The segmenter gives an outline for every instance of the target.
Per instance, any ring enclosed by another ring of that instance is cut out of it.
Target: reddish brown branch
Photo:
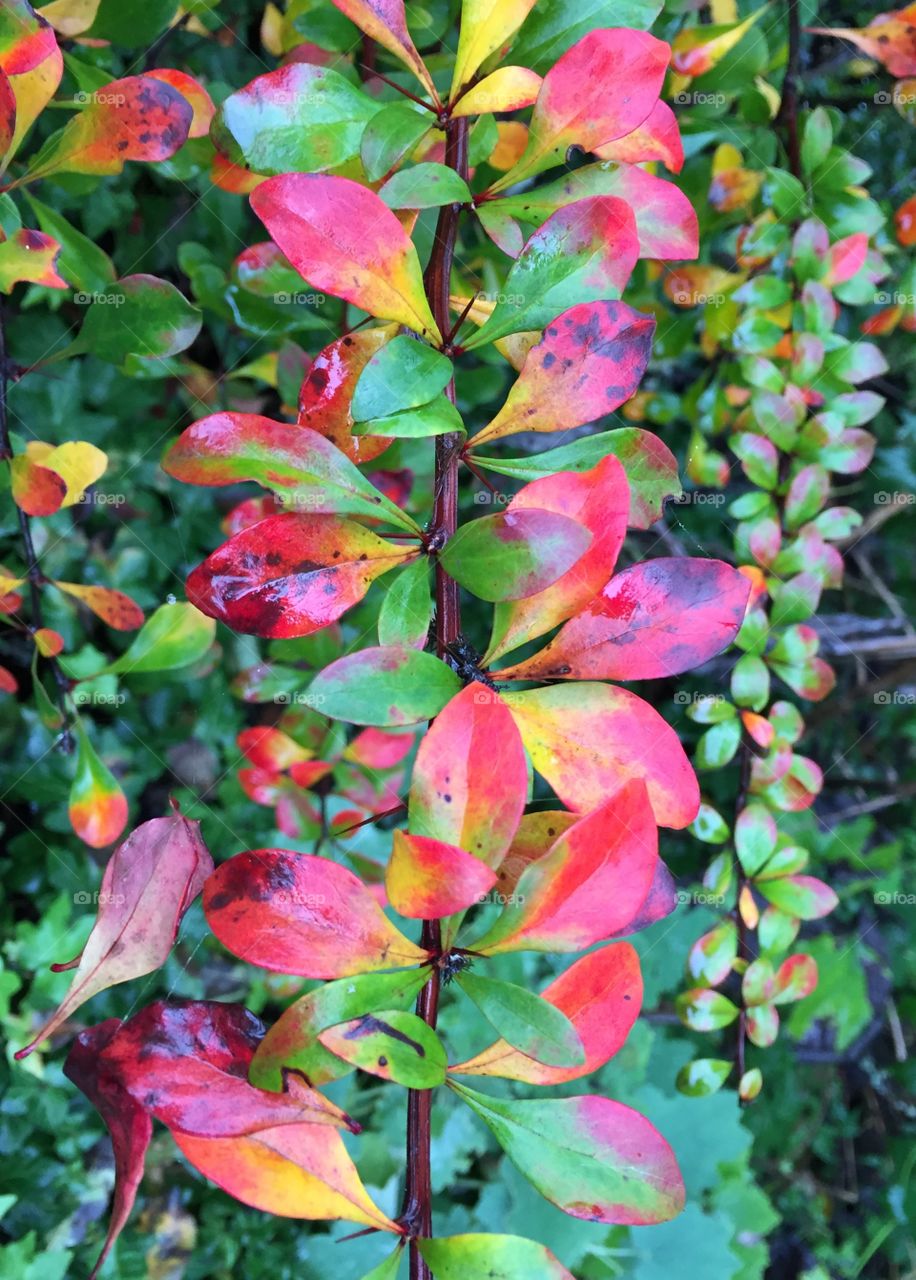
[[[788,39],[787,65],[782,88],[780,106],[774,124],[783,131],[789,166],[793,175],[801,181],[802,175],[798,119],[798,89],[800,73],[801,30],[798,0],[787,0]]]

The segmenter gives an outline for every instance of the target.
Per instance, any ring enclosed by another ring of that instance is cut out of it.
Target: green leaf
[[[570,444],[520,458],[492,458],[470,453],[471,461],[490,471],[528,482],[564,471],[581,472],[590,470],[609,455],[616,456],[624,466],[630,489],[630,527],[646,528],[660,518],[666,497],[679,497],[682,493],[676,460],[666,445],[652,433],[633,426],[581,437]]]
[[[450,1085],[487,1124],[512,1162],[542,1195],[571,1216],[591,1221],[630,1224],[648,1224],[670,1220],[684,1205],[684,1187],[672,1150],[647,1120],[634,1110],[596,1095],[539,1101],[496,1099],[450,1081]]]
[[[418,1241],[418,1247],[437,1280],[573,1280],[572,1275],[544,1245],[518,1236],[473,1233]]]
[[[713,1031],[729,1025],[738,1017],[739,1011],[733,1002],[716,990],[697,988],[683,993],[676,998],[675,1005],[677,1013],[684,1025],[693,1031],[706,1032]]]
[[[511,49],[511,63],[530,68],[542,74],[551,67],[566,50],[584,35],[598,27],[624,27],[648,30],[662,9],[661,0],[577,0],[574,5],[567,0],[538,0]]]
[[[480,598],[489,601],[525,598],[543,589],[559,578],[579,560],[592,541],[591,532],[576,521],[557,513],[531,508],[510,509],[504,512],[467,522],[451,537],[440,554],[440,562],[448,574]]]
[[[736,663],[731,676],[731,695],[738,706],[751,708],[759,712],[763,710],[769,699],[770,682],[768,668],[761,657],[751,654],[744,654]]]
[[[793,174],[778,168],[769,168],[767,172],[767,190],[770,201],[778,216],[787,222],[796,221],[803,217],[807,209],[807,199],[804,185]]]
[[[426,209],[448,204],[469,204],[472,196],[466,182],[451,168],[436,162],[422,162],[408,169],[403,169],[391,177],[377,193],[391,209]]]
[[[27,190],[24,195],[35,215],[41,230],[57,239],[61,246],[61,253],[57,263],[57,269],[60,275],[79,290],[91,292],[104,290],[116,277],[115,268],[108,255],[93,242],[70,224],[58,211],[44,204]]]
[[[728,1060],[707,1058],[694,1060],[681,1068],[676,1078],[676,1086],[678,1091],[690,1097],[705,1097],[717,1092],[722,1086],[733,1068],[733,1063]]]
[[[415,1014],[401,1010],[381,1010],[335,1025],[319,1033],[319,1039],[326,1049],[350,1064],[369,1073],[413,1089],[428,1089],[445,1082],[447,1059],[445,1050],[434,1030]]]
[[[464,423],[458,411],[446,395],[440,394],[427,403],[386,416],[354,424],[352,430],[353,436],[386,436],[396,438],[425,438],[442,434],[465,433]]]
[[[453,376],[453,367],[449,359],[425,344],[405,334],[394,338],[373,355],[361,373],[355,388],[350,411],[354,421],[358,423],[381,418],[427,404],[443,391]]]
[[[319,173],[334,169],[359,155],[363,131],[378,111],[378,105],[337,71],[305,63],[294,63],[260,76],[224,100],[211,125],[211,136],[216,147],[234,163],[260,174]]]
[[[741,722],[735,717],[715,724],[704,733],[698,742],[695,754],[695,765],[698,770],[710,770],[722,768],[732,759],[739,746],[741,735]]]
[[[460,987],[478,1007],[500,1036],[516,1049],[538,1062],[553,1066],[575,1066],[585,1062],[585,1050],[574,1026],[562,1011],[536,994],[512,983],[464,972],[459,979]]]
[[[432,601],[429,588],[429,561],[421,557],[400,571],[391,579],[379,613],[378,626],[379,643],[383,646],[404,646],[421,650],[426,641],[432,612]]]
[[[201,328],[202,314],[171,283],[150,275],[136,274],[113,282],[94,295],[78,338],[71,349],[73,353],[88,353],[119,366],[131,355],[153,363],[185,350],[196,338]]]
[[[323,715],[356,724],[391,727],[413,724],[434,718],[461,688],[459,678],[449,666],[431,654],[399,646],[387,646],[378,648],[368,648],[341,658],[320,672],[309,688],[310,701]]]
[[[817,107],[806,119],[802,133],[801,156],[803,170],[810,177],[821,164],[833,142],[833,132],[829,114],[825,108]]]
[[[384,177],[415,149],[423,137],[430,131],[432,118],[428,111],[405,102],[397,102],[384,107],[373,116],[363,133],[360,148],[361,159],[369,180],[374,182]]]
[[[180,669],[198,661],[209,650],[215,635],[216,621],[201,613],[192,604],[179,602],[160,606],[146,621],[125,653],[105,669],[111,674],[135,674]]]
[[[761,869],[771,856],[776,846],[778,832],[774,818],[767,808],[761,803],[753,802],[745,807],[737,817],[734,832],[735,844],[737,856],[746,875],[753,876]]]
[[[400,1264],[403,1252],[403,1240],[390,1255],[375,1267],[361,1277],[361,1280],[396,1280],[400,1268]]]
[[[133,49],[148,45],[169,26],[176,13],[178,6],[177,0],[102,0],[91,27],[84,35],[94,38],[106,40],[117,46]]]
[[[418,969],[365,974],[326,982],[290,1005],[270,1028],[258,1047],[249,1069],[249,1081],[257,1087],[276,1091],[283,1088],[283,1068],[299,1070],[316,1086],[341,1077],[351,1070],[350,1065],[324,1048],[318,1038],[319,1033],[329,1027],[383,1009],[408,1009],[429,977],[429,969]]]

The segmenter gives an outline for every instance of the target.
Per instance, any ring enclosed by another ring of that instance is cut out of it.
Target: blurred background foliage
[[[876,457],[842,497],[875,525],[848,562],[844,589],[827,594],[821,614],[852,619],[886,647],[837,656],[838,690],[811,714],[807,749],[827,770],[826,786],[813,812],[786,817],[840,896],[840,909],[802,935],[821,972],[818,991],[793,1009],[784,1034],[766,1054],[764,1095],[741,1111],[732,1092],[688,1100],[673,1090],[678,1068],[709,1045],[680,1026],[672,1011],[689,944],[716,919],[695,894],[709,851],[685,833],[665,833],[663,851],[686,891],[677,913],[635,940],[644,960],[646,1011],[622,1052],[600,1072],[592,1087],[640,1108],[674,1145],[688,1186],[688,1208],[675,1222],[646,1230],[610,1229],[569,1219],[536,1197],[469,1113],[444,1097],[435,1110],[436,1223],[438,1231],[496,1230],[537,1236],[582,1279],[902,1278],[916,1274],[913,1035],[916,977],[912,747],[916,682],[912,504],[879,523],[888,492],[916,495],[913,336],[900,329],[882,340],[888,361]],[[89,356],[50,365],[11,390],[11,410],[31,435],[54,444],[76,438],[96,443],[111,459],[96,500],[37,523],[46,574],[119,586],[147,611],[183,593],[184,576],[218,541],[215,517],[244,495],[176,485],[158,467],[165,446],[189,420],[220,407],[289,415],[306,361],[341,330],[340,303],[304,307],[244,292],[232,270],[238,253],[262,236],[243,198],[213,186],[206,137],[160,165],[130,165],[115,179],[62,176],[40,184],[36,197],[111,257],[119,276],[146,271],[174,282],[204,313],[204,329],[191,350],[151,376],[133,376]],[[264,712],[234,695],[229,682],[264,656],[307,670],[328,661],[321,638],[269,646],[219,630],[220,648],[196,669],[89,685],[94,743],[130,798],[132,824],[162,813],[169,793],[196,819],[217,859],[247,847],[297,844],[275,830],[273,810],[251,804],[238,784],[236,734]],[[0,747],[5,755],[0,1013],[9,1055],[63,995],[70,979],[46,966],[77,953],[88,932],[103,862],[71,834],[65,809],[71,765],[28,702],[0,702]],[[0,1280],[55,1280],[87,1274],[99,1246],[114,1174],[99,1118],[61,1074],[62,1055],[50,1046],[21,1066],[5,1064],[0,1116]],[[269,1218],[234,1202],[190,1171],[162,1131],[156,1137],[135,1213],[104,1273],[124,1280],[272,1276],[284,1280],[358,1276],[382,1257],[373,1237],[337,1244],[345,1230]],[[65,95],[158,62],[199,75],[216,102],[269,68],[292,37],[337,53],[355,47],[356,30],[322,0],[291,0],[286,14],[253,0],[103,0],[93,32],[113,43],[66,43]],[[706,202],[712,151],[723,141],[743,149],[752,168],[777,158],[766,87],[780,84],[785,57],[785,11],[776,3],[721,64],[690,87],[710,99],[678,110],[688,159],[679,180],[699,211],[704,257],[723,228],[722,216]],[[916,161],[912,125],[886,101],[887,75],[835,39],[804,37],[801,104],[830,105],[837,142],[868,160],[872,201],[884,220],[912,193]],[[121,1017],[159,995],[240,999],[271,1021],[303,985],[248,971],[207,937],[198,903],[164,971],[97,997],[87,1018]],[[644,265],[626,299],[667,309],[647,381],[649,421],[686,466],[703,413],[701,386],[708,357],[700,347],[697,311],[672,308]],[[363,1075],[339,1082],[330,1093],[367,1127],[359,1145],[361,1174],[383,1209],[395,1210],[403,1161],[404,1116],[384,1088]],[[14,359],[29,366],[66,344],[82,313],[73,293],[20,286],[8,327]],[[696,500],[669,506],[663,523],[631,538],[630,559],[672,545],[728,557],[732,539],[723,507]],[[88,675],[128,642],[49,598],[45,623],[63,633],[74,669]],[[461,368],[459,403],[469,427],[485,422],[512,379],[496,358]],[[454,26],[456,4],[432,0],[408,6],[417,45],[431,57]],[[379,465],[412,471],[414,494],[430,493],[431,444],[398,442]],[[658,7],[649,0],[589,4],[588,25],[649,25]],[[480,232],[469,233],[459,269],[495,289],[502,259]],[[858,27],[875,16],[855,3],[802,3],[805,24]],[[688,739],[697,735],[676,696],[676,683],[641,689]],[[502,976],[537,987],[551,969],[544,956],[504,957]],[[665,39],[711,15],[674,0],[652,28]],[[372,626],[382,597],[374,591],[329,643],[346,645]],[[703,779],[712,800],[733,805],[735,781],[726,770]],[[368,857],[383,855],[386,835],[369,825],[350,846]],[[726,680],[722,664],[680,683],[714,693]],[[11,504],[0,522],[4,553],[16,544]],[[421,254],[434,227],[435,210],[419,219]],[[483,643],[484,618],[470,620],[470,639]],[[50,133],[60,113],[47,110],[37,130]]]

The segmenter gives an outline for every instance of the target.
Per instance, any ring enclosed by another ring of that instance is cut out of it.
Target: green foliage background
[[[822,973],[818,992],[794,1010],[778,1043],[763,1056],[764,1095],[741,1112],[732,1092],[692,1101],[673,1092],[676,1070],[706,1045],[679,1026],[671,1011],[689,945],[715,917],[695,900],[636,940],[644,961],[647,1015],[592,1087],[640,1108],[673,1143],[687,1182],[688,1208],[676,1222],[642,1231],[582,1224],[545,1205],[500,1154],[482,1126],[447,1097],[435,1108],[436,1225],[439,1231],[494,1230],[535,1235],[584,1280],[631,1280],[900,1277],[916,1273],[913,1042],[904,1029],[916,1003],[912,893],[916,843],[903,800],[863,816],[842,816],[875,798],[912,793],[913,669],[880,668],[896,698],[877,705],[853,662],[845,661],[834,698],[814,717],[808,752],[831,770],[816,813],[792,819],[841,897],[840,909],[805,937]],[[47,576],[117,585],[148,611],[183,591],[184,575],[215,545],[215,514],[235,497],[175,484],[158,468],[161,452],[182,425],[219,405],[271,412],[296,401],[298,346],[313,355],[338,329],[337,303],[318,310],[253,299],[231,282],[231,261],[261,233],[242,198],[214,189],[208,177],[209,143],[200,139],[162,166],[130,166],[114,180],[62,177],[41,185],[37,196],[111,256],[120,275],[147,271],[175,282],[204,311],[205,330],[190,354],[155,378],[132,377],[89,356],[59,364],[13,388],[11,406],[21,434],[52,442],[85,438],[107,451],[111,463],[98,491],[114,498],[40,521]],[[252,717],[228,687],[232,675],[257,659],[257,643],[221,631],[219,660],[170,677],[102,678],[90,689],[124,696],[123,705],[92,704],[95,742],[128,793],[133,822],[159,814],[173,792],[219,856],[278,842],[270,811],[248,803],[237,782],[235,735]],[[0,701],[4,850],[0,1014],[9,1052],[26,1041],[35,1011],[52,1008],[69,984],[46,967],[79,951],[92,919],[84,903],[100,886],[100,864],[70,832],[65,810],[70,764],[27,703]],[[112,1181],[110,1150],[95,1112],[61,1075],[61,1052],[47,1052],[3,1073],[0,1124],[0,1280],[48,1280],[85,1275],[99,1249]],[[135,1214],[104,1274],[128,1280],[274,1275],[280,1280],[357,1276],[382,1256],[372,1236],[337,1245],[346,1230],[266,1218],[230,1200],[187,1168],[164,1131],[158,1131]],[[864,155],[875,171],[869,190],[885,216],[911,193],[915,159],[912,127],[873,98],[887,77],[852,77],[836,43],[807,44],[803,100],[836,106],[840,143]],[[761,115],[754,74],[779,84],[784,28],[776,10],[725,64],[693,87],[729,97],[694,124],[682,183],[701,212],[701,237],[715,232],[715,215],[704,203],[712,144],[759,145]],[[163,972],[96,997],[86,1020],[122,1016],[158,995],[239,999],[273,1019],[300,986],[248,972],[208,939],[198,904],[186,919],[179,946]],[[260,0],[198,0],[191,7],[216,38],[176,32],[158,61],[199,74],[217,101],[276,63],[260,46]],[[890,366],[875,463],[850,489],[849,503],[868,515],[886,490],[916,493],[912,336],[899,332],[885,342]],[[358,1146],[361,1173],[383,1209],[397,1211],[405,1116],[384,1088],[350,1076],[330,1092],[366,1125]],[[176,4],[102,0],[111,48],[70,48],[64,92],[137,68]],[[645,386],[666,391],[655,428],[683,460],[693,417],[689,392],[702,370],[694,312],[673,313]],[[65,343],[82,314],[71,294],[19,289],[9,335],[15,360],[30,365]],[[866,544],[870,567],[905,612],[912,612],[912,517],[906,513],[884,524]],[[127,639],[79,622],[66,603],[48,598],[46,624],[60,630],[84,674]],[[668,509],[668,527],[685,545],[729,553],[720,510],[697,503]],[[479,363],[458,384],[465,419],[482,422],[511,380],[506,367]],[[888,620],[888,605],[868,571],[852,563],[843,592],[829,595],[827,611]],[[301,36],[333,49],[352,43],[352,28],[326,3],[295,0]],[[647,25],[655,8],[643,0],[597,1],[588,7],[588,25]],[[684,886],[697,885],[708,851],[688,837],[665,835],[665,853]],[[451,26],[453,5],[433,0],[411,13],[421,49],[431,48]],[[432,448],[407,441],[385,456],[385,466],[410,465],[418,493],[429,492]],[[505,958],[500,976],[539,986],[550,966],[542,956]],[[834,3],[817,14],[820,24],[858,25],[874,15],[853,3]],[[274,657],[322,664],[321,638],[272,649]],[[279,394],[244,368],[280,349]],[[673,704],[674,684],[653,690],[658,706],[687,736],[696,732]],[[495,286],[498,257],[479,236],[472,265]],[[373,619],[379,599],[373,594],[348,621],[353,638]],[[686,19],[673,3],[652,29],[669,38]],[[4,504],[0,528],[5,553],[15,538],[12,504]],[[368,828],[358,848],[381,853],[385,835]],[[423,215],[418,242],[427,248],[435,215]],[[732,783],[723,775],[710,784],[727,799]],[[634,535],[644,555],[656,537]],[[50,111],[38,131],[60,123]]]

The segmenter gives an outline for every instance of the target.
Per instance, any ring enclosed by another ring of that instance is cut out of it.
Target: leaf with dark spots
[[[94,175],[120,174],[126,161],[162,161],[171,157],[188,139],[195,111],[185,96],[170,84],[148,75],[137,75],[109,82],[91,94],[89,103],[60,130],[49,138],[34,159],[25,177],[27,183],[60,172]]]
[[[276,849],[264,849],[240,853],[219,867],[204,886],[204,909],[212,931],[230,951],[251,963],[276,972],[318,978],[334,978],[424,963],[429,953],[415,945],[390,922],[371,893],[351,871],[324,858]]]
[[[105,1070],[115,1075],[134,1100],[174,1131],[210,1138],[236,1137],[277,1126],[305,1123],[359,1129],[340,1109],[293,1074],[285,1079],[286,1092],[276,1093],[253,1087],[247,1080],[248,1067],[265,1030],[259,1020],[241,1005],[207,1001],[155,1001],[122,1024],[111,1038],[102,1055]]]
[[[79,960],[53,969],[77,967],[71,989],[51,1019],[31,1044],[17,1053],[17,1059],[29,1055],[40,1041],[52,1034],[90,998],[109,987],[155,971],[166,961],[174,942],[181,919],[213,868],[212,859],[200,836],[198,823],[176,814],[146,822],[135,830],[115,851],[107,865],[101,884],[97,919]]]
[[[440,555],[440,562],[448,574],[481,599],[499,601],[528,597],[547,588],[576,564],[586,552],[593,540],[592,531],[565,514],[528,507],[511,505],[506,511],[465,523],[449,540]]]
[[[21,228],[0,243],[0,292],[10,294],[17,283],[27,282],[57,289],[65,289],[70,287],[56,270],[62,249],[60,242],[49,234],[31,229]],[[48,514],[45,510],[33,514]]]
[[[441,1084],[445,1081],[447,1061],[444,1048],[433,1030],[415,1014],[401,1010],[382,1010],[347,1021],[321,1031],[318,1038],[325,1048],[348,1063],[383,1079],[391,1080],[408,1088],[423,1089]]]
[[[656,320],[617,301],[596,301],[575,306],[549,323],[540,342],[530,349],[518,379],[499,413],[471,442],[471,448],[520,431],[550,432],[571,429],[595,420],[616,409],[637,390],[650,356]]]
[[[548,1100],[508,1100],[484,1095],[453,1082],[451,1087],[486,1123],[512,1162],[543,1196],[571,1216],[591,1221],[629,1225],[646,1225],[668,1221],[682,1210],[685,1198],[683,1181],[671,1148],[644,1116],[619,1103],[594,1095]]]
[[[729,645],[742,625],[751,585],[741,573],[721,561],[686,558],[658,558],[633,566],[613,578],[590,606],[566,623],[552,642],[534,657],[500,672],[500,678],[514,680],[553,679],[623,680],[669,677],[699,666]]]
[[[112,1074],[99,1067],[100,1054],[122,1024],[115,1018],[80,1033],[71,1048],[64,1066],[64,1073],[92,1103],[104,1121],[111,1139],[115,1169],[115,1181],[111,1214],[103,1248],[88,1279],[95,1280],[113,1245],[126,1224],[144,1171],[145,1157],[152,1135],[152,1120],[145,1110]]]
[[[188,600],[202,612],[224,622],[237,632],[275,638],[305,636],[331,623],[360,601],[376,577],[417,556],[418,549],[390,544],[354,522],[329,516],[322,517],[286,513],[269,517],[235,535],[190,574],[187,583]]]
[[[380,436],[354,436],[351,403],[356,384],[367,363],[397,331],[397,326],[388,325],[356,331],[332,342],[317,355],[303,381],[299,394],[298,417],[299,424],[317,432],[328,439],[353,462],[370,462],[388,447],[391,438]]]
[[[169,474],[186,483],[217,486],[235,484],[244,480],[255,481],[311,514],[372,515],[413,533],[419,532],[415,522],[374,487],[335,443],[308,427],[280,423],[256,414],[218,413],[201,419],[188,428],[169,449],[161,465]],[[356,368],[348,368],[341,373],[341,394],[350,395],[361,364]]]

